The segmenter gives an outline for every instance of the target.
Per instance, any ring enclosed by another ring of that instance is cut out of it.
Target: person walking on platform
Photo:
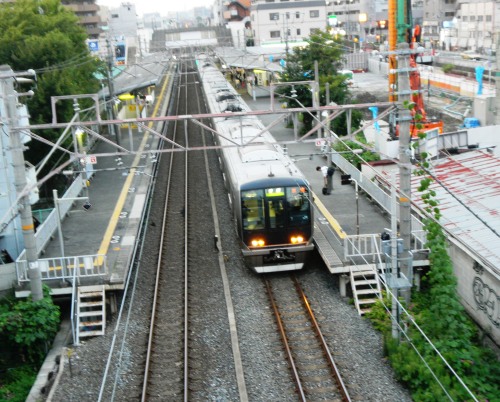
[[[316,170],[321,172],[323,176],[324,180],[324,186],[322,191],[324,195],[329,195],[333,189],[333,175],[335,170],[333,166],[327,167],[329,166],[318,166],[317,165]]]

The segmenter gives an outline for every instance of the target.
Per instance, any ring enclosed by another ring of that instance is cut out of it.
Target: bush
[[[50,289],[44,285],[44,296],[42,300],[34,301],[30,298],[24,300],[6,299],[0,305],[0,338],[3,342],[7,342],[11,348],[16,350],[22,361],[30,363],[34,365],[38,365],[42,362],[48,348],[58,330],[59,326],[60,311],[58,306],[54,304],[50,296]]]
[[[452,64],[446,64],[441,67],[441,68],[444,73],[449,73],[454,69],[454,65]]]
[[[25,366],[25,367],[16,368],[7,370],[6,373],[1,375],[0,390],[0,401],[19,402],[24,402],[28,395],[37,376],[37,372],[33,368]]]

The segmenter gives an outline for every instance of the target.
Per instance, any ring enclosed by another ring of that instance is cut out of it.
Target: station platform
[[[119,133],[103,135],[110,141],[98,141],[92,149],[88,150],[87,155],[97,155],[90,175],[87,170],[88,185],[75,197],[58,195],[59,199],[60,221],[60,230],[54,230],[49,241],[44,244],[39,256],[39,265],[43,283],[50,286],[54,295],[73,294],[72,284],[83,285],[103,285],[106,290],[123,290],[136,246],[139,229],[149,193],[157,156],[153,151],[158,148],[160,137],[135,127],[121,126]],[[172,82],[172,75],[168,75],[157,90],[156,101],[147,115],[153,117],[165,115],[168,104]],[[16,288],[16,297],[26,297],[29,293],[29,281],[19,257],[17,272],[19,284]],[[163,122],[149,122],[149,127],[160,133]],[[118,157],[100,156],[122,151],[124,149],[131,152]],[[75,180],[86,180],[82,173],[79,177],[75,174]],[[119,144],[120,149],[112,144]],[[88,203],[89,209],[83,206]]]

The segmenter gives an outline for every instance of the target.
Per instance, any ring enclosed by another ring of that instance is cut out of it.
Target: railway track
[[[157,263],[157,279],[154,287],[153,308],[147,351],[141,400],[204,400],[207,390],[205,383],[213,377],[213,372],[232,372],[229,386],[238,391],[242,401],[247,400],[242,369],[235,369],[239,361],[237,339],[228,340],[220,346],[226,349],[225,353],[236,353],[233,366],[221,368],[217,366],[217,357],[222,351],[207,350],[204,345],[206,339],[203,335],[213,323],[214,318],[207,320],[206,307],[213,304],[213,310],[225,310],[231,298],[227,296],[229,288],[224,277],[224,262],[220,248],[214,246],[213,240],[217,231],[217,213],[213,194],[209,164],[209,151],[200,152],[171,152],[169,164],[160,243],[161,247]],[[201,112],[203,95],[197,81],[197,73],[194,68],[194,59],[180,61],[176,114],[192,114]],[[172,146],[181,150],[185,146],[204,148],[213,144],[212,135],[205,135],[201,127],[191,122],[179,122],[173,127]],[[227,314],[220,318],[221,334],[219,339],[223,340],[232,325]],[[207,280],[200,280],[200,269],[213,278],[213,287]],[[227,352],[227,343],[232,344],[232,348]],[[213,150],[210,158],[217,160]],[[209,356],[210,366],[206,365]]]
[[[298,396],[300,401],[327,400],[334,400],[351,401],[349,395],[316,319],[314,313],[304,292],[295,276],[290,276],[294,286],[290,286],[290,279],[284,278],[264,279],[269,298],[277,323],[293,379],[295,383]]]
[[[188,223],[189,217],[188,200],[188,167],[189,163],[186,152],[170,152],[169,158],[163,215],[161,225],[160,246],[156,268],[156,280],[153,291],[153,306],[145,362],[143,386],[141,400],[145,401],[157,398],[167,400],[179,399],[188,387],[187,347],[188,321],[187,316],[188,304],[188,266],[187,262],[188,248]],[[186,113],[188,105],[187,93],[189,76],[180,71],[177,93],[177,102],[175,111],[177,115]],[[173,128],[171,149],[182,148],[187,142],[187,133],[183,124],[176,121]],[[168,321],[163,317],[169,317]]]

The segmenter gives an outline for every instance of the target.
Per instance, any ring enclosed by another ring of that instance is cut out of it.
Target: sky
[[[141,16],[146,13],[151,13],[158,12],[162,15],[167,15],[168,12],[175,11],[183,11],[191,9],[194,7],[207,6],[212,4],[212,0],[182,0],[178,1],[170,0],[141,0],[137,1],[131,0],[96,0],[97,4],[109,7],[117,7],[124,3],[135,3],[136,10],[138,15]]]

